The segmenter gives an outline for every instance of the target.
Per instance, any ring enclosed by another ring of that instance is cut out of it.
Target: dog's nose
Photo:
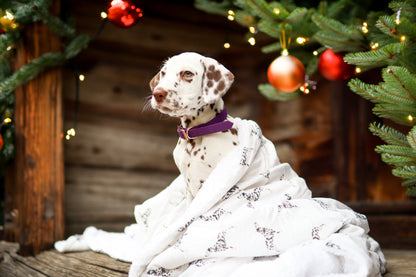
[[[152,94],[156,101],[156,102],[160,103],[161,102],[166,98],[167,92],[161,88],[158,88],[154,90]]]

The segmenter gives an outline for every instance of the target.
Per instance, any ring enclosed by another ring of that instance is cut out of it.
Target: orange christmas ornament
[[[268,69],[267,76],[269,81],[271,85],[279,91],[286,93],[290,93],[295,92],[298,88],[305,83],[305,70],[304,66],[300,60],[290,55],[282,55],[274,60],[270,65]]]

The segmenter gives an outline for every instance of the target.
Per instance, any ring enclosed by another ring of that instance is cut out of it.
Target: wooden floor
[[[37,277],[54,276],[52,277],[67,276],[85,277],[106,276],[127,276],[130,265],[130,263],[121,262],[113,259],[103,254],[99,254],[91,251],[62,254],[54,250],[45,251],[34,257],[23,257],[17,254],[18,250],[18,245],[14,243],[4,242],[0,242],[0,276],[4,277],[15,276],[27,277],[28,276]],[[388,272],[384,277],[392,277],[401,276],[412,277],[416,276],[416,250],[397,250],[387,249],[383,251],[388,261]]]

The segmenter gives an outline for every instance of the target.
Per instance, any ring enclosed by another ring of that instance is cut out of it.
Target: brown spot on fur
[[[220,92],[221,91],[225,89],[225,84],[223,80],[221,80],[218,85],[217,88]]]
[[[158,72],[151,80],[149,84],[150,87],[153,92],[154,89],[158,84],[160,80],[160,72]]]
[[[214,76],[214,80],[218,82],[221,78],[222,76],[221,72],[218,70],[216,72],[215,70]]]
[[[238,134],[238,130],[235,128],[231,128],[230,130],[233,135],[237,135]]]
[[[233,146],[234,144],[236,147],[237,143],[238,142],[233,142]]]
[[[202,154],[201,159],[204,160],[204,155],[203,156]]]
[[[207,68],[211,71],[214,71],[215,70],[215,66],[213,65],[211,65]]]
[[[213,86],[213,82],[210,80],[209,82],[208,80],[207,87],[209,87],[209,88]]]

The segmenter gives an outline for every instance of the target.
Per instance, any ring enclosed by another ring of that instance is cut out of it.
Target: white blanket
[[[239,276],[309,276],[379,276],[385,272],[385,260],[377,242],[368,236],[369,227],[365,216],[357,213],[336,200],[324,198],[311,198],[311,193],[304,181],[285,163],[280,163],[273,144],[262,136],[261,130],[255,122],[235,118],[235,125],[238,129],[239,145],[220,161],[188,207],[185,197],[186,185],[181,175],[162,192],[135,208],[134,212],[137,223],[125,228],[125,233],[110,233],[91,227],[87,228],[83,235],[76,235],[55,244],[58,251],[77,251],[91,249],[125,261],[132,261],[129,276],[213,276],[217,277]]]

